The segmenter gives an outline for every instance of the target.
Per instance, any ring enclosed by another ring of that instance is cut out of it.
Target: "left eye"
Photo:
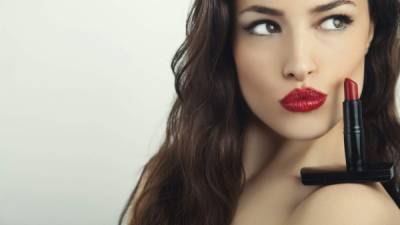
[[[330,30],[340,30],[344,29],[354,21],[348,16],[344,15],[336,15],[327,18],[322,21],[326,21],[321,24],[321,27],[323,27],[323,29]]]

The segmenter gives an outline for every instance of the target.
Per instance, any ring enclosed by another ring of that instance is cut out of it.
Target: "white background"
[[[142,167],[158,146],[164,131],[166,118],[174,96],[173,75],[169,65],[175,51],[184,39],[186,16],[189,10],[190,1],[184,0],[167,1],[163,0],[67,0],[0,0],[0,7],[0,225],[114,225],[138,178]]]
[[[186,18],[191,1],[185,0],[166,1],[162,0],[67,0],[0,0],[0,207],[0,225],[115,225],[121,211],[139,177],[142,167],[160,144],[162,139],[167,115],[175,95],[170,62],[176,50],[184,39]]]

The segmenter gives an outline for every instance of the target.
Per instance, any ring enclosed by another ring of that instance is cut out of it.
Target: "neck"
[[[292,176],[300,178],[300,169],[304,167],[335,166],[341,165],[345,166],[344,140],[343,137],[343,119],[337,123],[327,132],[323,135],[315,139],[307,140],[299,140],[287,139],[281,136],[272,130],[256,117],[252,116],[248,121],[245,133],[243,152],[243,159],[244,167],[247,179],[249,179],[262,174],[263,171],[269,171],[274,170],[280,176]]]

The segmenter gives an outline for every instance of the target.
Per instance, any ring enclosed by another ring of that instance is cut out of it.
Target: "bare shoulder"
[[[400,210],[394,202],[382,193],[377,183],[360,184],[354,183],[347,183],[345,184],[337,184],[324,186],[318,189],[309,196],[296,207],[288,219],[285,225],[340,225],[344,224],[361,225],[400,225]]]

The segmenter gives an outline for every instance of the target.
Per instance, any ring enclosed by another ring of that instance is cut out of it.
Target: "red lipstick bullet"
[[[345,99],[348,100],[357,100],[358,98],[358,87],[357,83],[352,80],[348,78],[346,78],[345,81]]]

